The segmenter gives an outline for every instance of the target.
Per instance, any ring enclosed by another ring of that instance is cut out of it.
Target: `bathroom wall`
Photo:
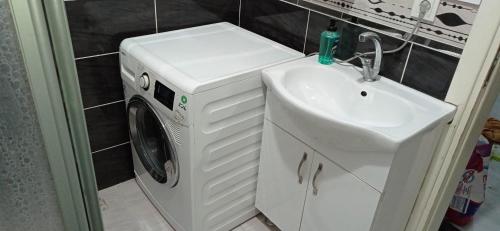
[[[234,24],[238,24],[239,9],[239,0],[65,0],[66,9],[74,51],[88,130],[98,187],[102,189],[133,178],[133,169],[129,139],[125,105],[121,80],[119,70],[119,45],[122,40],[129,37],[201,25],[215,22],[228,21]]]
[[[112,0],[65,0],[79,78],[99,190],[105,188],[133,177],[131,154],[122,88],[118,65],[118,45],[124,38],[223,21],[227,21],[264,36],[307,54],[318,50],[318,40],[320,32],[326,28],[331,20],[335,20],[340,30],[357,31],[343,39],[350,42],[347,51],[342,53],[343,59],[355,50],[362,51],[373,50],[372,45],[352,42],[357,40],[356,33],[373,30],[381,33],[384,49],[394,48],[403,43],[393,33],[404,34],[398,29],[385,25],[353,17],[349,14],[297,0]],[[446,44],[418,36],[400,53],[384,56],[381,73],[384,76],[440,99],[445,97],[462,51],[460,46]]]
[[[10,10],[8,0],[0,0],[0,101],[0,230],[4,231],[11,230],[34,231],[64,231],[63,223],[56,195],[55,187],[42,137],[22,55],[19,45],[14,23]]]

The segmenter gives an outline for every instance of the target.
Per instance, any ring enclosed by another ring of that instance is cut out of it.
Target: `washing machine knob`
[[[149,76],[145,73],[143,75],[139,77],[139,86],[144,89],[147,90],[149,88],[150,82]]]

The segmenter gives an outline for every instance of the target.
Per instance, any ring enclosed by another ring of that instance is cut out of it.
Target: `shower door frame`
[[[16,30],[31,89],[39,123],[54,183],[65,230],[84,231],[103,231],[103,225],[98,201],[96,184],[82,104],[71,42],[63,0],[7,0],[16,26]]]

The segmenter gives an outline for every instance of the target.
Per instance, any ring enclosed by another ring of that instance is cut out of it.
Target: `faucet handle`
[[[371,67],[372,63],[372,59],[370,58],[365,57],[361,56],[359,58],[361,62],[363,67],[367,66],[370,67]]]

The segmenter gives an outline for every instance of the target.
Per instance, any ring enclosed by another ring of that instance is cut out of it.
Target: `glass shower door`
[[[57,200],[54,183],[50,170],[47,155],[38,122],[24,64],[16,34],[15,27],[7,0],[0,0],[0,143],[0,230],[47,231],[58,231],[64,229],[60,211]]]

